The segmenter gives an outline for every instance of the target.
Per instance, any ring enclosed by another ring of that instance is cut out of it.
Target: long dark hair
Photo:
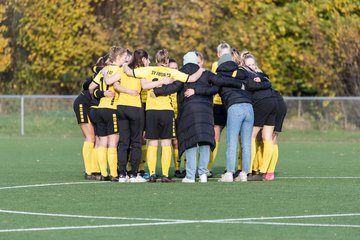
[[[142,58],[146,57],[144,58],[148,59],[149,58],[148,54],[145,50],[141,49],[137,49],[133,54],[133,56],[129,64],[128,65],[131,69],[135,69],[137,67],[143,67],[144,65]]]

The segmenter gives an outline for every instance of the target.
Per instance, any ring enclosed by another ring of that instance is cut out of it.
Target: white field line
[[[349,213],[345,214],[332,214],[312,215],[308,215],[292,216],[288,216],[268,217],[264,217],[246,218],[242,218],[228,219],[210,220],[206,220],[209,222],[213,221],[218,223],[221,222],[227,222],[246,221],[250,221],[267,220],[271,220],[290,219],[298,219],[315,218],[319,218],[338,217],[343,217],[360,216],[360,213]]]
[[[80,218],[91,219],[100,219],[115,220],[119,220],[148,221],[154,221],[167,222],[171,221],[173,222],[182,221],[186,221],[188,220],[170,219],[149,218],[137,218],[121,217],[101,216],[92,216],[82,215],[62,214],[41,213],[35,212],[30,212],[18,211],[6,210],[0,209],[0,213],[18,214],[23,215],[43,216],[56,217]]]
[[[247,218],[224,219],[204,220],[195,220],[173,219],[146,218],[115,217],[101,216],[75,215],[67,214],[38,213],[34,212],[14,211],[10,210],[6,210],[0,209],[0,213],[4,213],[26,215],[44,216],[55,217],[64,217],[75,218],[96,219],[119,220],[128,220],[149,221],[172,222],[187,222],[191,223],[195,222],[200,223],[224,223],[229,222],[248,221],[269,220],[292,219],[318,218],[341,217],[360,216],[360,213],[335,214],[308,215],[292,216],[263,217]]]
[[[42,184],[24,185],[16,186],[0,187],[0,190],[11,189],[28,188],[41,187],[54,186],[71,185],[89,184],[94,184],[105,183],[107,182],[100,181],[94,182],[96,181],[90,181],[88,182],[76,182],[58,183],[54,183]]]
[[[13,232],[20,232],[39,231],[60,230],[64,230],[85,229],[91,229],[106,228],[110,228],[131,227],[148,226],[161,225],[182,224],[188,223],[192,223],[192,221],[178,221],[176,222],[165,222],[145,223],[125,224],[102,225],[98,225],[78,226],[72,226],[56,227],[38,228],[8,229],[0,229],[0,233]]]
[[[203,222],[201,221],[178,221],[174,222],[163,222],[147,223],[125,224],[102,225],[78,226],[51,227],[43,228],[34,228],[12,229],[0,229],[0,233],[15,232],[43,231],[60,230],[65,230],[88,229],[109,228],[132,227],[146,226],[165,225],[185,224]],[[234,224],[242,224],[265,225],[289,226],[312,227],[335,227],[340,228],[338,227],[345,228],[360,228],[360,225],[354,225],[332,224],[316,224],[296,223],[292,223],[270,222],[243,222],[221,222],[219,223]]]
[[[338,227],[345,228],[360,228],[360,225],[353,225],[335,224],[319,224],[301,223],[291,223],[273,222],[261,222],[253,221],[255,222],[249,221],[251,222],[228,222],[231,223],[247,224],[262,225],[269,225],[288,226],[292,226],[311,227],[335,227],[340,228]]]

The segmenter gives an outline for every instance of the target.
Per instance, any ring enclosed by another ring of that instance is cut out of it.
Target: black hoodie
[[[266,89],[272,86],[270,82],[254,82],[254,76],[250,76],[250,75],[246,70],[242,68],[238,68],[238,66],[235,62],[231,61],[227,61],[219,65],[217,69],[217,78],[214,80],[212,80],[212,83],[220,87],[220,95],[222,99],[223,103],[226,107],[228,109],[231,105],[241,103],[252,103],[252,95],[254,91],[261,89]]]

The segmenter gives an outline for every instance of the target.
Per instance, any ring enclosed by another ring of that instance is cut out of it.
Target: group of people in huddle
[[[178,69],[178,62],[170,57],[166,49],[159,50],[155,55],[156,66],[150,66],[150,57],[145,50],[139,49],[132,52],[128,49],[120,47],[112,47],[109,53],[99,59],[93,69],[94,75],[86,80],[81,93],[74,102],[74,111],[85,138],[82,150],[85,168],[85,179],[92,180],[138,183],[145,182],[157,182],[160,177],[162,182],[175,182],[169,175],[171,160],[174,160],[175,177],[182,178],[183,183],[194,183],[197,176],[200,182],[205,183],[213,176],[212,170],[217,153],[222,130],[226,127],[226,167],[218,182],[249,181],[274,181],[274,173],[278,158],[278,148],[277,141],[286,113],[286,105],[282,97],[272,86],[268,76],[259,68],[253,55],[247,51],[240,52],[223,41],[217,48],[218,61],[213,63],[211,72],[203,68],[204,58],[200,52],[190,51],[183,56],[182,68]],[[161,175],[156,173],[157,155],[161,156]],[[184,156],[185,170],[180,172],[181,156]],[[148,173],[144,170],[147,162]],[[161,154],[157,153],[161,144]]]

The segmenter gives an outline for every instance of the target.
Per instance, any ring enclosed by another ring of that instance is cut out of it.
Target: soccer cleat
[[[102,176],[101,174],[99,182],[100,181],[110,181],[110,180],[109,176]]]
[[[116,177],[110,175],[109,177],[109,181],[114,182],[118,182],[119,181],[119,177],[118,176],[114,176]]]
[[[191,179],[185,177],[185,178],[182,179],[182,183],[195,183],[195,180]]]
[[[139,175],[136,176],[136,177],[133,175],[131,175],[128,180],[128,182],[133,183],[142,183],[147,182],[147,180]]]
[[[181,170],[176,170],[174,174],[174,177],[179,178],[184,178],[186,175],[186,171],[184,172],[185,171],[181,172],[179,171]]]
[[[208,179],[207,174],[201,174],[199,177],[199,182],[202,183],[207,183],[207,177]]]
[[[85,180],[93,180],[93,176],[94,175],[85,173],[85,177],[84,175]]]
[[[247,180],[247,174],[245,172],[241,171],[238,175],[238,176],[234,178],[234,181],[237,182],[246,182]]]
[[[93,173],[93,177],[95,179],[93,180],[100,181],[101,177],[101,173],[99,172],[95,172],[97,173]]]
[[[167,176],[163,176],[161,179],[161,182],[166,183],[170,183],[175,181],[173,180],[171,180],[173,179]]]
[[[123,175],[119,175],[118,182],[120,183],[124,183],[128,182],[129,177],[126,175],[127,176]]]
[[[209,171],[207,174],[207,178],[213,178],[213,176],[214,176],[212,171]]]
[[[250,175],[247,177],[247,181],[263,181],[263,173],[258,173],[260,174],[254,174]]]
[[[275,173],[266,173],[264,178],[262,179],[265,181],[273,181],[275,179],[274,174]]]
[[[218,182],[233,182],[233,173],[229,172],[225,172],[227,173],[222,174],[220,179],[218,179]]]
[[[156,175],[151,175],[149,178],[148,182],[153,183],[154,183],[158,180],[157,179]]]

